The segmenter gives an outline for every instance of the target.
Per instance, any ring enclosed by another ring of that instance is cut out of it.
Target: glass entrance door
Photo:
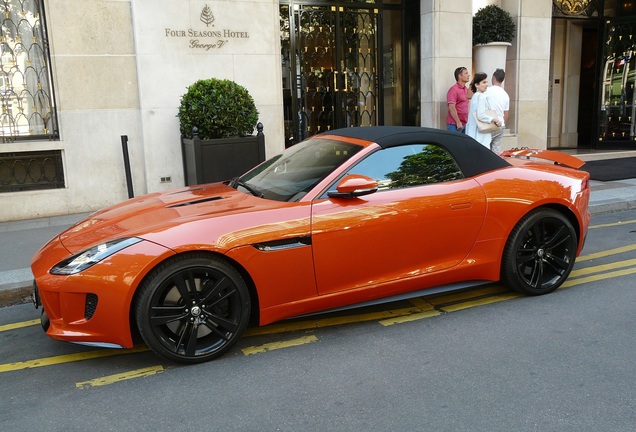
[[[600,121],[599,142],[620,142],[632,145],[636,142],[636,94],[635,90],[636,80],[636,40],[633,36],[636,30],[636,21],[632,17],[628,20],[619,20],[606,24],[606,39],[604,57],[604,63],[602,67],[602,83],[600,101]]]
[[[315,134],[342,127],[378,125],[379,96],[378,33],[379,11],[361,3],[334,5],[299,4],[291,1],[290,4],[281,4],[281,33],[286,147]]]

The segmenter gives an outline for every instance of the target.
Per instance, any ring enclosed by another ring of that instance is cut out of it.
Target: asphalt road
[[[565,287],[543,297],[519,297],[495,285],[459,293],[430,296],[347,313],[281,323],[249,332],[228,355],[204,365],[180,366],[164,361],[141,346],[135,351],[93,349],[47,339],[37,323],[38,313],[31,304],[0,308],[0,430],[97,431],[156,430],[321,431],[635,431],[636,419],[636,293],[632,276],[636,271],[636,210],[594,217],[585,249]]]

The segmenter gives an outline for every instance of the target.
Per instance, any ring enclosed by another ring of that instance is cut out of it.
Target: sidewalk
[[[76,222],[86,217],[88,213],[10,222],[0,222],[0,307],[28,301],[32,290],[33,277],[30,268],[30,262],[33,255],[50,239],[60,232]],[[591,181],[590,214],[595,215],[636,209],[636,178],[626,180],[607,182]]]

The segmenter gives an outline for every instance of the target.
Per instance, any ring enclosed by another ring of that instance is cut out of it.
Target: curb
[[[636,209],[636,200],[613,200],[606,203],[595,204],[588,207],[589,211],[592,216],[619,212]]]
[[[25,268],[21,269],[17,269],[0,272],[0,307],[23,303],[30,301],[30,296],[33,290],[33,275],[30,268]]]
[[[17,282],[0,286],[0,308],[14,305],[27,303],[31,302],[31,296],[33,289],[33,281],[27,282]]]

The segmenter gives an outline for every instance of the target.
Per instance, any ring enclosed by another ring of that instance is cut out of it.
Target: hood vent
[[[209,197],[197,200],[184,202],[168,206],[166,207],[169,208],[174,208],[181,207],[198,204],[215,201],[223,199],[223,197],[219,196],[215,196],[213,197]]]
[[[168,195],[176,195],[186,193],[190,193],[204,189],[204,187],[198,187],[196,188],[190,188],[182,190],[178,190],[174,192],[170,192],[166,194]]]

